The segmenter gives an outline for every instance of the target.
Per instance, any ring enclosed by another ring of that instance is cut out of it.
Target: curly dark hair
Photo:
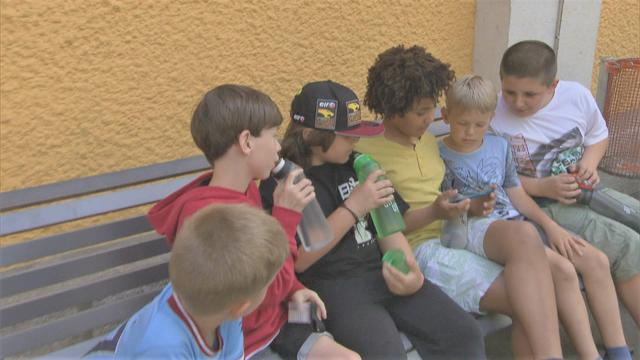
[[[454,71],[450,69],[450,65],[442,62],[433,56],[420,46],[413,46],[409,48],[400,45],[391,48],[379,54],[375,62],[368,70],[367,88],[363,103],[372,111],[387,118],[397,115],[403,115],[412,108],[416,100],[424,98],[438,99],[448,87],[455,77]]]

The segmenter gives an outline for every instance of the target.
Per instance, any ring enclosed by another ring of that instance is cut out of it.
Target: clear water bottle
[[[390,235],[405,230],[405,224],[401,213],[395,200],[377,208],[370,211],[371,216],[379,238],[384,238]],[[354,166],[358,179],[359,183],[364,183],[370,174],[380,168],[379,164],[367,154],[358,154],[354,161]],[[380,176],[377,180],[387,179],[385,176]]]
[[[315,251],[325,246],[334,239],[334,235],[319,204],[315,198],[302,210],[302,218],[297,230],[298,238],[306,251]],[[285,159],[281,159],[272,171],[273,176],[279,181],[283,181],[288,177],[289,173],[299,167],[292,162]],[[294,179],[294,184],[305,178],[304,174],[302,173]]]
[[[465,212],[455,217],[443,221],[440,243],[445,247],[457,249],[462,249],[466,247],[468,239],[468,228],[467,213]]]
[[[623,203],[608,193],[612,191],[608,188],[602,188],[590,189],[583,187],[581,195],[577,198],[577,202],[588,206],[594,211],[604,216],[624,224],[635,230],[636,232],[640,233],[640,209],[635,208],[631,205]]]

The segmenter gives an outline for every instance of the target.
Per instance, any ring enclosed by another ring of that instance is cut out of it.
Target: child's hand
[[[304,288],[297,291],[292,295],[291,300],[296,303],[301,304],[307,302],[311,302],[317,304],[317,315],[319,319],[326,319],[327,316],[325,304],[320,298],[317,293],[309,289]]]
[[[489,216],[493,212],[496,202],[496,196],[495,192],[496,186],[492,184],[491,187],[493,190],[489,195],[480,198],[472,199],[470,204],[469,213],[471,216],[475,216],[482,217]]]
[[[555,224],[548,229],[544,228],[547,235],[552,249],[560,254],[564,257],[572,261],[575,255],[581,256],[583,255],[582,248],[586,247],[586,242],[577,236],[572,234],[557,224]]]
[[[542,179],[542,187],[544,196],[558,201],[564,204],[572,204],[576,202],[576,198],[582,193],[573,175],[571,174],[560,174],[558,175],[550,176]]]
[[[383,262],[382,274],[386,284],[391,293],[401,296],[411,295],[418,291],[422,286],[424,282],[424,276],[418,266],[412,255],[406,259],[407,264],[409,268],[409,272],[405,274],[395,268],[387,262]]]
[[[436,214],[439,219],[450,219],[455,217],[469,210],[471,203],[470,199],[466,199],[457,203],[451,203],[449,199],[453,197],[457,194],[457,190],[453,189],[452,190],[448,190],[440,194],[436,199],[433,204],[435,207]]]
[[[310,180],[305,178],[294,184],[294,179],[302,173],[303,169],[297,169],[292,171],[284,182],[279,182],[274,191],[273,197],[274,199],[274,205],[300,212],[315,198],[314,188]]]
[[[574,165],[571,169],[570,167],[570,172],[576,173],[579,179],[583,181],[588,181],[594,187],[600,180],[597,169],[597,164],[591,164],[583,160]]]
[[[388,179],[377,181],[377,178],[385,174],[383,170],[376,170],[368,176],[365,182],[359,184],[353,191],[345,202],[346,205],[351,209],[359,216],[363,216],[371,210],[377,208],[394,200],[393,194],[394,190],[392,183]],[[346,204],[347,200],[350,204]]]

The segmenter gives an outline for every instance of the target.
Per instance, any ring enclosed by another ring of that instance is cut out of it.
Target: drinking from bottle
[[[390,202],[370,211],[371,216],[377,233],[379,238],[384,238],[390,235],[404,230],[405,228],[403,217],[395,200]],[[358,154],[354,161],[354,167],[359,183],[364,183],[370,174],[380,168],[379,164],[367,154]],[[376,180],[387,179],[384,175]]]
[[[297,230],[298,238],[306,251],[315,251],[325,246],[332,241],[334,237],[333,233],[326,220],[326,218],[317,200],[313,199],[302,211],[302,218]],[[283,181],[288,177],[289,173],[299,167],[292,162],[285,159],[281,159],[272,171],[273,176],[279,181]],[[294,184],[305,178],[302,172],[298,177],[294,179]]]

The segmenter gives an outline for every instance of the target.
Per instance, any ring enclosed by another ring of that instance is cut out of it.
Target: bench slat
[[[134,188],[100,194],[88,197],[20,211],[11,212],[0,216],[0,236],[6,235],[79,219],[87,217],[125,209],[155,202],[159,200],[193,180],[197,176],[188,176],[179,179],[144,185],[144,189]]]
[[[52,321],[39,326],[22,330],[12,334],[8,334],[0,338],[0,359],[62,340],[105,325],[126,319],[150,301],[158,294],[160,290],[153,290],[95,308],[61,319]]]
[[[64,288],[30,297],[21,302],[0,307],[0,327],[5,327],[36,318],[43,315],[49,314],[72,307],[103,299],[109,296],[142,286],[163,280],[168,278],[168,265],[169,254],[164,254],[152,259],[145,260],[145,263],[137,268],[126,272],[107,275],[98,274],[84,282],[73,284]]]
[[[83,254],[65,259],[42,263],[32,268],[4,272],[0,278],[0,287],[3,297],[8,297],[23,292],[97,272],[131,262],[168,252],[168,247],[164,238],[158,234],[152,233],[137,237],[133,237],[117,244],[116,246],[97,249],[89,254]]]
[[[77,249],[111,240],[112,240],[150,231],[152,228],[145,215],[142,215],[73,231],[37,239],[3,247],[0,252],[0,266],[6,266],[36,259],[42,257],[54,255],[67,251]]]
[[[104,174],[92,176],[23,189],[8,192],[0,193],[0,212],[16,208],[30,206],[46,202],[55,201],[102,191],[109,190],[127,185],[133,185],[205,170],[211,167],[202,154],[187,158],[176,160]]]

